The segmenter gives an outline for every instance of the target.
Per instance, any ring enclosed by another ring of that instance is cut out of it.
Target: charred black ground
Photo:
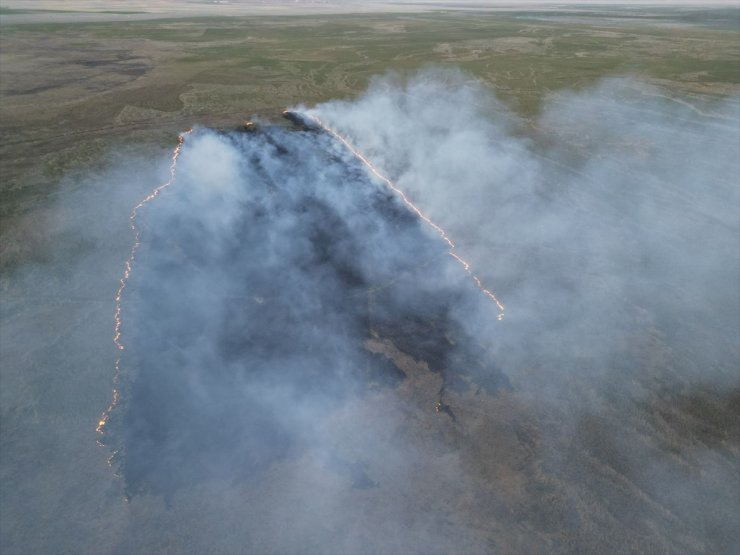
[[[144,215],[142,246],[124,303],[124,331],[129,346],[123,359],[122,401],[113,413],[106,440],[115,450],[129,496],[146,491],[171,497],[179,488],[215,476],[237,479],[263,470],[273,462],[311,446],[303,428],[350,397],[401,383],[406,375],[386,357],[369,351],[363,343],[370,338],[390,339],[398,349],[443,374],[443,386],[461,389],[476,386],[492,391],[508,383],[500,371],[470,357],[478,351],[449,315],[455,304],[483,295],[462,273],[455,279],[444,245],[383,186],[369,178],[365,168],[335,140],[297,118],[294,130],[271,125],[249,133],[196,131],[193,142],[206,134],[221,147],[239,153],[241,169],[239,181],[228,194],[218,190],[219,183],[197,183],[184,174]],[[356,488],[374,487],[375,482],[365,474],[362,461],[338,461],[332,454],[329,467],[349,476]],[[183,151],[183,159],[197,154],[198,145]],[[302,417],[283,414],[286,403]],[[213,214],[214,202],[229,214]],[[440,403],[442,410],[454,418],[449,406]]]

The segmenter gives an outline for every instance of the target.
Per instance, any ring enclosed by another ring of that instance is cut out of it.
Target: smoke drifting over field
[[[738,407],[739,219],[738,102],[692,104],[630,79],[609,81],[594,89],[550,97],[532,130],[465,74],[429,71],[408,79],[393,75],[378,79],[360,99],[304,108],[342,133],[458,242],[459,251],[508,307],[505,321],[447,252],[446,245],[338,141],[320,129],[288,129],[263,123],[258,132],[224,133],[198,128],[186,140],[177,168],[177,181],[141,214],[142,243],[123,306],[122,397],[105,432],[130,503],[132,529],[157,512],[169,526],[187,528],[182,551],[271,552],[404,553],[587,551],[619,546],[626,535],[636,551],[687,551],[700,540],[714,551],[731,550],[739,540],[733,524],[738,513]],[[122,550],[151,549],[145,534],[121,539]],[[707,424],[704,409],[720,416]],[[161,496],[168,509],[151,507]]]
[[[510,307],[504,332],[527,333],[526,347],[521,340],[494,342],[499,357],[546,355],[547,360],[561,350],[601,357],[618,355],[633,318],[647,308],[665,333],[683,333],[681,342],[692,342],[692,358],[713,359],[736,348],[738,329],[738,207],[740,203],[737,118],[740,112],[737,101],[705,105],[673,100],[659,90],[632,80],[609,80],[592,90],[551,95],[527,140],[522,125],[480,85],[458,74],[423,74],[404,83],[399,76],[377,80],[359,101],[321,105],[315,111],[348,136],[363,152],[397,179],[402,187],[451,232]],[[700,368],[692,376],[700,380],[738,385],[738,375]]]

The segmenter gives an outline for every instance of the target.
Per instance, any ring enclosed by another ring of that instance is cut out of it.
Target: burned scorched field
[[[173,181],[157,198],[138,209],[136,224],[141,240],[121,301],[122,356],[118,375],[119,392],[102,428],[105,443],[115,452],[110,462],[120,469],[128,496],[144,493],[162,494],[169,503],[179,488],[210,480],[237,480],[257,477],[276,461],[298,456],[307,449],[320,450],[330,468],[361,468],[367,464],[360,452],[355,460],[343,460],[316,430],[328,414],[337,411],[348,399],[399,386],[407,376],[387,353],[368,347],[368,342],[385,340],[441,377],[436,401],[420,409],[455,419],[454,411],[442,400],[446,389],[486,388],[491,394],[509,382],[449,314],[454,307],[489,302],[435,233],[334,137],[297,115],[287,114],[294,127],[264,125],[247,132],[217,132],[198,128],[185,138]],[[374,477],[351,471],[353,484],[376,485]],[[490,318],[496,319],[496,306],[490,303]]]

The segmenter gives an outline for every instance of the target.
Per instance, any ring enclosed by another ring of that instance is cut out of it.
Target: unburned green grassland
[[[731,27],[737,12],[654,12],[638,13],[584,13],[555,15],[551,12],[447,13],[310,17],[210,18],[97,23],[4,25],[0,36],[2,175],[0,211],[5,218],[22,212],[53,191],[56,180],[71,168],[93,164],[101,153],[122,141],[170,143],[174,132],[195,124],[234,126],[254,114],[270,116],[289,105],[352,97],[363,90],[372,76],[391,70],[407,73],[428,65],[455,66],[489,83],[496,94],[526,119],[536,115],[544,97],[553,91],[585,87],[608,75],[634,75],[657,82],[680,95],[723,95],[738,91],[740,72],[737,32]]]

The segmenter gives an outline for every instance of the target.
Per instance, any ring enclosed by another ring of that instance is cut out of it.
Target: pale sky
[[[163,9],[184,10],[217,8],[221,7],[266,9],[275,8],[286,10],[291,6],[314,6],[354,7],[407,6],[472,7],[512,7],[542,5],[610,5],[697,6],[723,5],[740,7],[740,0],[512,0],[147,0],[5,0],[2,5],[6,8],[72,10],[128,10],[157,11]]]

